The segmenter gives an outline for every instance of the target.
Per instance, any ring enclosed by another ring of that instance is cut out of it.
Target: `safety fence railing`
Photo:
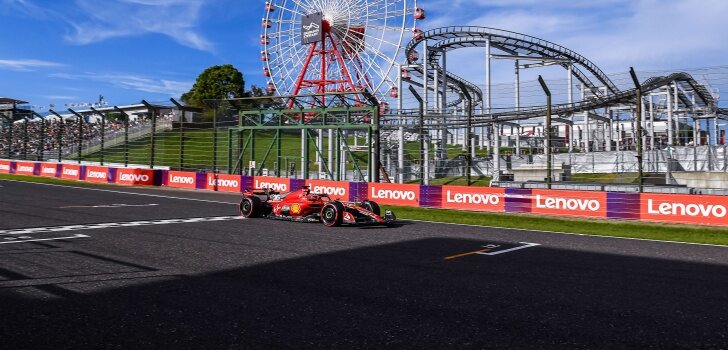
[[[0,131],[0,158],[36,161],[48,160],[160,168],[184,171],[204,171],[242,175],[358,181],[367,181],[368,153],[373,146],[373,136],[364,131],[310,129],[304,139],[300,130],[292,131],[260,130],[253,132],[236,130],[236,116],[222,116],[214,121],[180,121],[167,117],[159,118],[153,128],[149,122],[137,121],[126,127],[120,122],[107,122],[103,131],[95,122],[80,126],[73,121],[45,125],[46,134],[42,135],[40,123],[14,123],[11,132],[6,124]],[[499,128],[499,138],[495,141],[492,125],[476,126],[471,129],[472,139],[468,150],[466,128],[458,125],[463,116],[450,116],[447,123],[438,115],[425,116],[422,129],[418,115],[404,114],[399,117],[387,117],[382,120],[379,133],[381,182],[516,187],[527,188],[540,186],[546,176],[546,164],[544,127],[538,123],[506,124]],[[638,166],[635,142],[630,133],[615,127],[612,136],[622,132],[623,137],[608,141],[610,131],[593,124],[589,130],[575,125],[573,138],[561,131],[551,136],[552,181],[571,188],[585,189],[591,186],[622,186],[628,193],[638,182]],[[643,152],[643,181],[645,186],[672,193],[708,193],[723,194],[728,187],[728,145],[706,145],[703,137],[681,132],[678,141],[684,145],[667,146],[661,138],[644,144],[654,143],[654,148],[647,147]],[[471,160],[471,182],[467,183],[468,156]],[[83,135],[81,156],[78,157],[79,135]],[[309,174],[303,174],[304,162],[308,162]],[[497,140],[499,156],[493,156]],[[281,151],[278,155],[275,147],[280,141]],[[700,145],[690,145],[696,139]]]

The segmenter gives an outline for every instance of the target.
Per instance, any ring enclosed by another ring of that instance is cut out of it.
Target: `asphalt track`
[[[321,225],[237,218],[236,195],[181,191],[111,187],[77,188],[0,180],[0,347],[5,349],[154,348],[164,349],[339,348],[560,348],[651,348],[728,349],[728,248],[414,222],[405,222],[394,228],[325,228]]]

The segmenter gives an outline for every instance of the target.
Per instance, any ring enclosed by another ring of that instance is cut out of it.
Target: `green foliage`
[[[246,96],[244,79],[242,73],[233,66],[228,64],[209,67],[199,75],[195,83],[190,91],[182,95],[181,98],[184,102],[192,106],[208,109],[208,107],[203,100],[210,99],[240,98]]]

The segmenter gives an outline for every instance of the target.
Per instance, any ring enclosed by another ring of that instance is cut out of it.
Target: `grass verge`
[[[728,228],[710,227],[700,227],[684,225],[664,224],[634,222],[545,217],[525,214],[512,214],[456,211],[443,209],[430,209],[388,206],[383,207],[394,211],[398,218],[403,219],[484,226],[572,233],[600,236],[647,239],[691,243],[722,245],[728,246]],[[0,180],[14,180],[43,183],[61,184],[79,186],[108,186],[110,185],[65,180],[53,178],[0,174]]]

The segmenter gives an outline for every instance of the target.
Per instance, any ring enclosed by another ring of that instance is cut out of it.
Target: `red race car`
[[[375,224],[388,225],[393,223],[396,219],[395,215],[388,210],[381,217],[380,208],[374,201],[365,200],[360,203],[349,202],[331,199],[327,194],[314,193],[306,186],[299,190],[286,193],[282,193],[267,189],[245,190],[239,206],[241,215],[247,218],[265,217],[275,219],[305,222],[320,222],[329,227],[339,226],[343,224],[353,225],[358,224]]]

